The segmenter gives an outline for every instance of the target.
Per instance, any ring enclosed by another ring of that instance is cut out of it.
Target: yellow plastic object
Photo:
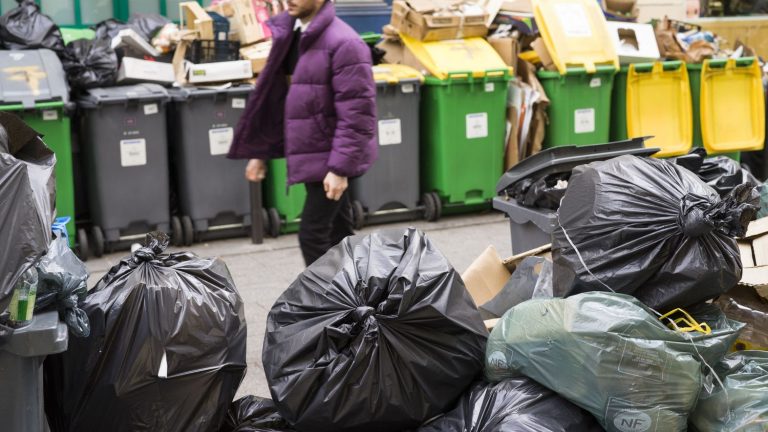
[[[538,54],[534,51],[524,51],[526,52],[521,52],[518,56],[519,58],[529,62],[535,64],[541,63],[541,60]]]
[[[701,323],[697,322],[689,313],[682,309],[677,308],[661,316],[658,320],[665,321],[672,321],[667,324],[672,330],[689,333],[695,331],[707,335],[711,334],[711,329],[709,325],[703,322]],[[671,318],[676,315],[680,317],[676,319]]]
[[[373,67],[374,80],[377,82],[385,82],[389,84],[396,84],[404,80],[411,80],[409,81],[417,80],[423,83],[424,79],[422,74],[415,69],[408,66],[395,64],[381,64]]]
[[[703,144],[709,154],[726,153],[740,151],[763,150],[765,138],[765,101],[760,68],[756,59],[730,59],[725,62],[705,61],[702,69],[701,88],[701,104],[700,113]]]
[[[652,64],[630,64],[627,78],[626,115],[628,137],[655,136],[645,144],[651,147],[656,147],[662,149],[654,156],[661,157],[679,156],[686,153],[690,150],[693,140],[693,125],[690,84],[686,66],[683,62],[656,62]]]
[[[561,74],[565,74],[569,67],[585,68],[588,73],[595,73],[597,65],[613,65],[617,70],[619,66],[618,56],[602,10],[596,0],[532,0],[535,19],[542,37],[553,61]]]
[[[446,79],[450,76],[457,78],[462,76],[479,78],[497,76],[502,76],[506,73],[512,76],[513,68],[507,66],[499,55],[484,38],[473,38],[427,42],[418,41],[405,35],[399,34],[406,47],[416,58],[430,74],[440,79]]]

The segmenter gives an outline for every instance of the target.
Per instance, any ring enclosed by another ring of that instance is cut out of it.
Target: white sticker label
[[[46,110],[42,111],[42,117],[44,121],[54,121],[58,119],[58,112],[55,110]]]
[[[566,37],[591,37],[592,35],[589,21],[583,7],[578,4],[568,3],[566,4],[559,4],[554,6],[556,14],[564,31]]]
[[[394,119],[386,119],[378,121],[378,130],[379,144],[383,146],[386,145],[396,145],[402,143],[402,136],[401,121],[398,117]]]
[[[121,167],[142,166],[147,164],[146,140],[142,138],[138,139],[129,139],[120,141]]]
[[[209,129],[209,134],[210,154],[214,156],[226,154],[228,153],[233,140],[234,132],[232,127],[225,128]]]
[[[597,77],[593,78],[592,78],[590,82],[590,87],[592,88],[596,88],[601,87],[601,78]]]
[[[413,93],[415,89],[413,84],[404,84],[402,85],[401,86],[401,91],[406,94]]]
[[[595,111],[592,107],[588,109],[578,109],[574,111],[574,131],[576,134],[585,133],[591,133],[595,131]]]
[[[471,113],[466,115],[466,138],[469,139],[484,138],[488,136],[488,114],[485,112],[481,113]]]
[[[242,98],[233,98],[232,101],[232,108],[237,109],[244,109],[246,105],[246,99]]]
[[[485,84],[485,92],[493,92],[495,89],[495,83],[490,82]]]
[[[156,114],[159,112],[158,105],[156,104],[146,104],[148,105],[144,105],[144,114],[147,115],[151,115]]]

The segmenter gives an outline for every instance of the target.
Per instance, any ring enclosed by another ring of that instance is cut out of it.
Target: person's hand
[[[264,161],[259,159],[251,159],[248,163],[245,172],[245,178],[249,181],[254,182],[258,182],[262,181],[265,177],[266,173],[266,165]]]
[[[326,196],[329,200],[338,201],[348,187],[348,182],[347,177],[343,177],[335,174],[330,171],[326,176],[323,182],[325,193],[326,191]]]

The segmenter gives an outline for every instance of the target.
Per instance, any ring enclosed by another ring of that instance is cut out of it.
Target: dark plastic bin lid
[[[95,108],[101,105],[110,104],[117,104],[129,102],[166,101],[170,99],[167,89],[157,84],[140,84],[136,85],[101,88],[91,89],[78,99],[78,104],[83,107],[88,108]]]
[[[640,137],[628,140],[587,146],[563,146],[547,149],[523,160],[501,176],[496,187],[497,193],[501,194],[520,180],[530,177],[541,177],[551,174],[566,172],[570,171],[577,166],[593,162],[605,160],[624,155],[649,156],[656,153],[660,149],[645,147],[645,142],[649,137]]]
[[[3,355],[3,351],[19,357],[38,357],[62,352],[66,350],[68,345],[68,328],[64,322],[60,321],[58,311],[49,311],[51,312],[36,313],[29,325],[17,329],[5,340],[5,344],[0,347],[0,355]]]
[[[53,51],[45,49],[37,50],[13,51],[0,51],[0,105],[21,104],[27,109],[32,108],[39,102],[61,102],[68,105],[69,99],[69,91],[64,70],[60,60]]]
[[[249,84],[244,84],[221,89],[211,88],[190,87],[174,88],[169,90],[169,94],[174,101],[182,101],[193,98],[198,98],[223,95],[232,96],[249,95],[254,90],[254,86]]]
[[[549,209],[532,208],[521,205],[514,200],[503,197],[495,197],[492,201],[493,208],[503,212],[515,223],[521,225],[530,222],[534,223],[540,230],[550,235],[558,226],[557,211]]]

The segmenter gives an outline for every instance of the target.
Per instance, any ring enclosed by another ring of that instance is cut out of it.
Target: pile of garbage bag
[[[87,314],[92,330],[87,338],[72,338],[67,352],[46,358],[44,367],[46,410],[51,431],[215,431],[221,426],[246,370],[246,327],[242,300],[223,261],[200,258],[190,253],[164,254],[170,238],[164,234],[149,234],[145,245],[113,267],[88,294],[80,306]]]
[[[511,308],[494,327],[487,344],[485,376],[492,383],[523,374],[589,412],[608,430],[624,430],[621,426],[635,421],[647,426],[646,430],[670,431],[685,430],[688,417],[696,405],[707,365],[715,365],[728,351],[744,324],[728,320],[716,306],[704,305],[690,311],[696,323],[707,323],[711,332],[695,330],[685,332],[668,327],[668,320],[662,320],[655,312],[632,297],[623,294],[591,292],[560,299],[533,299]]]
[[[746,184],[738,185],[724,198],[690,171],[668,161],[630,156],[622,156],[610,160],[577,167],[570,178],[569,186],[558,211],[559,228],[553,232],[553,280],[555,295],[570,295],[592,291],[611,291],[633,295],[653,309],[666,311],[679,307],[688,307],[716,297],[734,287],[741,278],[742,266],[735,237],[743,236],[759,207],[759,195],[753,186]]]
[[[51,18],[41,13],[40,8],[34,0],[17,0],[18,6],[10,10],[0,17],[0,48],[10,50],[21,50],[45,48],[60,54],[64,51],[64,43],[60,29]]]
[[[0,203],[10,203],[0,205],[0,283],[0,313],[6,310],[10,301],[10,297],[17,280],[28,270],[34,266],[46,252],[51,239],[51,228],[54,216],[55,198],[54,168],[56,160],[53,153],[40,138],[38,133],[27,126],[23,121],[13,114],[0,112]]]
[[[464,394],[455,408],[437,419],[420,428],[417,432],[476,431],[555,432],[598,432],[603,430],[590,414],[545,387],[528,378],[522,377],[502,380],[497,383],[478,382],[468,392]]]
[[[448,410],[482,370],[487,331],[475,306],[459,275],[422,232],[410,228],[385,230],[366,236],[348,237],[302,273],[280,297],[269,313],[262,354],[262,361],[272,396],[282,415],[299,431],[392,431],[418,427],[425,421]]]
[[[702,180],[718,192],[721,197],[725,197],[737,186],[744,184],[750,184],[755,187],[761,183],[748,169],[742,167],[738,162],[727,156],[721,156],[707,157],[706,150],[700,147],[696,147],[689,152],[689,154],[674,159],[675,163],[687,169],[696,174]]]
[[[272,400],[255,396],[245,396],[232,403],[229,409],[224,424],[219,432],[290,432],[294,430],[281,416]]]
[[[65,47],[65,53],[62,57],[62,64],[66,73],[68,83],[74,89],[84,90],[93,88],[110,86],[115,84],[118,72],[118,57],[110,42],[100,39],[91,40],[79,39],[71,42]]]

